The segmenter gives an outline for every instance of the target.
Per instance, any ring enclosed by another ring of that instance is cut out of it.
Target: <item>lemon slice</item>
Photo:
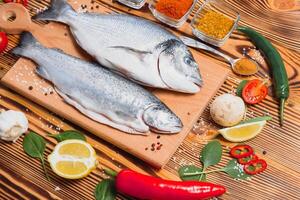
[[[238,125],[233,127],[221,129],[218,131],[224,138],[232,142],[242,142],[253,138],[260,133],[266,123],[266,121],[260,121],[258,122],[249,123]]]
[[[88,175],[92,170],[96,168],[97,161],[96,156],[95,150],[93,149],[91,145],[86,142],[81,140],[72,139],[70,140],[66,140],[57,144],[52,153],[48,156],[48,160],[53,171],[58,175],[65,178],[70,179],[77,179],[82,178]]]

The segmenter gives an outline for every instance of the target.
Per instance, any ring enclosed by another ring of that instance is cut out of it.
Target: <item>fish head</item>
[[[199,91],[199,86],[202,86],[203,83],[199,69],[199,67],[193,56],[187,47],[184,43],[178,40],[172,39],[164,42],[163,46],[163,50],[160,54],[158,64],[158,70],[159,68],[161,78],[164,83],[171,88],[174,88],[174,90],[180,90],[183,92],[191,93],[195,93]]]
[[[143,118],[144,122],[149,126],[152,131],[159,133],[170,134],[177,133],[181,131],[183,127],[183,125],[180,119],[169,109],[164,105],[154,105],[149,107],[144,111]]]

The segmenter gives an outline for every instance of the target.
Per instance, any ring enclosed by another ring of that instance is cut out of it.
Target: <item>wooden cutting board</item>
[[[80,126],[90,132],[147,162],[155,167],[160,168],[167,162],[189,132],[198,118],[218,89],[221,86],[228,74],[229,70],[217,65],[197,51],[191,50],[200,68],[205,84],[199,93],[192,95],[173,92],[156,89],[151,91],[155,95],[169,107],[172,111],[178,115],[184,124],[184,128],[180,133],[172,135],[161,135],[152,133],[148,136],[130,135],[94,121],[86,117],[71,106],[65,103],[61,97],[56,93],[52,85],[38,76],[35,72],[35,64],[27,59],[21,58],[7,74],[1,79],[1,83],[66,119]],[[82,51],[75,43],[67,26],[57,23],[52,23],[42,26],[35,24],[30,21],[29,15],[22,6],[15,4],[7,4],[0,7],[0,15],[8,10],[16,15],[15,21],[11,22],[0,23],[0,27],[11,33],[18,33],[24,30],[31,31],[40,42],[46,46],[59,48],[70,54],[89,60],[92,59]],[[76,10],[81,9],[81,4],[88,5],[92,2],[84,0],[68,1]],[[112,12],[103,7],[99,7],[96,12]]]

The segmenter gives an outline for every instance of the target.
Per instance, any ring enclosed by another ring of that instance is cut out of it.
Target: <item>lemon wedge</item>
[[[70,140],[66,140],[61,142],[57,144],[52,153],[48,156],[48,160],[53,171],[58,175],[64,178],[71,179],[77,179],[82,178],[88,175],[92,170],[96,168],[97,162],[96,154],[94,150],[91,145],[86,142],[81,140],[72,139]]]
[[[218,130],[219,133],[226,139],[232,142],[241,142],[252,139],[260,133],[266,123],[266,121],[258,121],[260,122],[255,122],[243,124],[228,128],[226,128]]]

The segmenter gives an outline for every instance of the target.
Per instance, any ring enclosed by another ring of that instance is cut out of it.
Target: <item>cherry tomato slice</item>
[[[254,175],[262,172],[267,168],[267,164],[266,161],[262,159],[257,159],[259,160],[254,160],[245,165],[244,164],[244,169],[245,173],[246,173],[250,175]]]
[[[247,157],[241,158],[238,159],[238,163],[243,165],[248,164],[252,161],[258,160],[258,156],[257,156],[254,154],[251,155]]]
[[[256,79],[249,81],[248,82],[244,87],[242,92],[242,96],[245,102],[249,104],[255,104],[261,102],[266,96],[268,92],[268,90],[266,86],[263,82],[263,81]]]
[[[238,145],[234,147],[230,150],[230,155],[235,158],[239,159],[240,158],[244,158],[249,156],[253,154],[254,151],[253,150],[251,146],[247,145]]]
[[[8,43],[8,39],[5,33],[4,32],[0,32],[0,53],[4,52],[4,51],[7,47]]]

